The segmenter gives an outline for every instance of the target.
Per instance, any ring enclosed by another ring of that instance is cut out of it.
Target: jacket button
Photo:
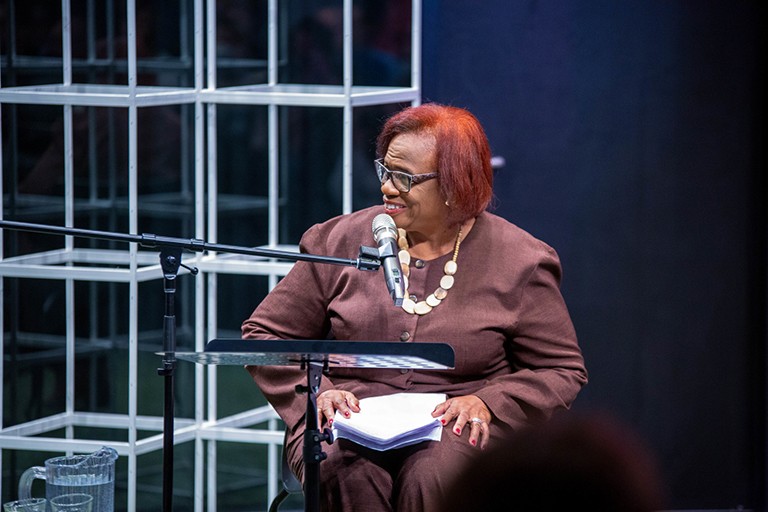
[[[405,342],[409,340],[410,338],[410,333],[406,331],[403,331],[400,336],[400,341]]]
[[[416,268],[422,269],[425,265],[425,263],[423,260],[419,259],[417,259],[414,264]]]

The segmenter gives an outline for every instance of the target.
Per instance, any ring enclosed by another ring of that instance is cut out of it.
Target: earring
[[[445,204],[446,206],[450,206],[448,201],[446,199]]]

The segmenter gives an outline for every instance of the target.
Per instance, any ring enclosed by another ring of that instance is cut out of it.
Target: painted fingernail
[[[473,446],[476,446],[477,443],[476,440],[474,440],[474,439],[470,441]]]
[[[455,431],[456,434],[461,434],[461,430],[460,428],[456,428]]]
[[[350,417],[350,413],[348,412],[346,412],[344,413],[345,417]]]
[[[333,422],[333,419],[330,419],[328,422],[329,426],[332,426]]]
[[[442,425],[445,425],[446,424],[446,420],[445,419],[441,419],[440,421]]]

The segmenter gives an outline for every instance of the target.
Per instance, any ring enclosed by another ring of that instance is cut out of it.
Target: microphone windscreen
[[[378,242],[383,238],[392,238],[397,239],[397,227],[392,217],[387,214],[379,214],[373,219],[372,226],[374,240]]]

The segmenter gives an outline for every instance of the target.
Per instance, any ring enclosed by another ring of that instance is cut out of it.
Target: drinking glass
[[[46,512],[46,508],[47,500],[44,498],[30,498],[9,502],[3,505],[4,512]]]
[[[72,493],[70,494],[65,494],[54,497],[50,501],[52,512],[92,512],[93,508],[93,496],[83,493]]]

